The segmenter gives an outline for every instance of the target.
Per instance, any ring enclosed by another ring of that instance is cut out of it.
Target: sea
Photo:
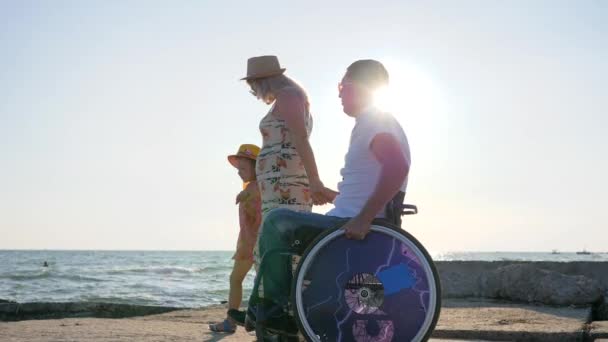
[[[234,252],[224,251],[65,251],[43,250],[0,250],[0,299],[16,301],[21,303],[32,302],[102,302],[126,304],[197,308],[221,303],[228,299],[229,277],[233,262],[231,258]],[[593,253],[585,255],[563,252],[534,253],[530,252],[447,252],[431,254],[434,260],[533,261],[555,261],[562,262],[583,261],[608,262],[608,253]],[[244,298],[248,297],[253,286],[254,272],[250,271],[244,282]]]

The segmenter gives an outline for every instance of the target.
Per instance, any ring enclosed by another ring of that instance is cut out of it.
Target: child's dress
[[[248,260],[253,261],[253,249],[256,243],[259,229],[261,222],[261,200],[259,191],[256,182],[254,181],[249,182],[242,194],[239,204],[239,218],[240,230],[237,242],[236,252],[232,258],[236,260]]]

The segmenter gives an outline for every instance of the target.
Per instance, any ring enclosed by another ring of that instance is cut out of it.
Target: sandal
[[[209,330],[213,332],[226,333],[234,333],[236,330],[236,324],[235,324],[231,322],[227,319],[226,319],[222,322],[221,322],[214,324],[210,324],[209,326]]]
[[[237,309],[228,309],[228,316],[234,321],[236,325],[244,327],[247,332],[255,330],[255,314],[250,306],[245,313],[245,311],[241,311]]]
[[[227,313],[229,317],[233,320],[235,324],[240,326],[244,326],[246,321],[247,316],[250,316],[255,322],[255,315],[253,309],[249,307],[247,311],[243,311],[236,309],[229,309]]]

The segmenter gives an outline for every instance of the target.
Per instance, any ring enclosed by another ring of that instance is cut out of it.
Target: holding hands
[[[335,191],[324,186],[320,179],[311,179],[309,184],[310,188],[311,195],[314,205],[321,205],[329,203],[333,203],[334,199],[339,193]]]

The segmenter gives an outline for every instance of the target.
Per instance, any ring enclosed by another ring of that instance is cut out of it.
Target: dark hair
[[[348,77],[352,80],[361,84],[369,88],[373,89],[388,85],[389,81],[389,76],[387,71],[380,61],[369,59],[355,61],[347,68],[346,75]]]

